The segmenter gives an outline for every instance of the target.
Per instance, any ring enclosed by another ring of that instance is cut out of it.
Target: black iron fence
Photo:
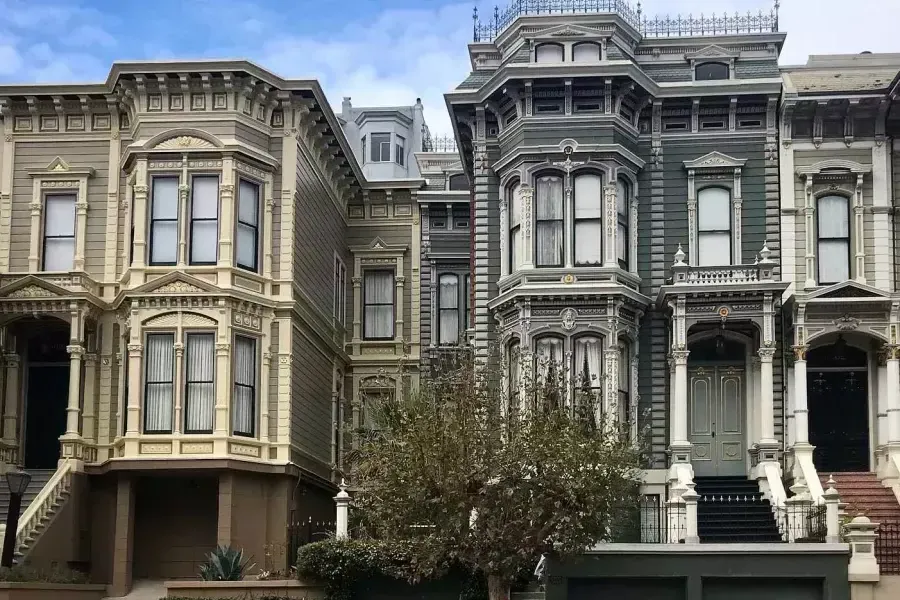
[[[826,505],[815,505],[786,503],[783,507],[776,509],[776,513],[780,532],[784,541],[796,543],[825,543],[827,527],[826,522]]]
[[[422,147],[423,152],[433,152],[454,153],[458,152],[458,149],[456,139],[452,136],[447,135],[439,136],[432,136],[429,134],[424,137]]]
[[[609,541],[620,543],[681,543],[685,538],[687,529],[685,505],[683,503],[670,505],[666,504],[660,496],[652,495],[643,496],[638,506],[634,507],[630,506],[622,508],[619,514],[615,517]]]
[[[484,19],[480,18],[476,7],[473,16],[473,38],[475,42],[492,41],[516,19],[521,16],[546,14],[615,13],[633,28],[646,37],[666,37],[778,32],[778,1],[770,12],[723,14],[654,17],[650,19],[644,16],[639,1],[635,10],[627,0],[513,0],[504,8],[495,5],[493,14]]]
[[[900,521],[892,521],[880,520],[877,531],[877,535],[875,543],[875,553],[881,574],[900,574]],[[879,521],[876,517],[874,521]]]
[[[335,521],[314,521],[311,517],[307,519],[293,520],[287,525],[287,548],[286,559],[287,563],[286,568],[288,572],[296,563],[298,549],[304,545],[314,542],[321,541],[334,536],[335,532]]]

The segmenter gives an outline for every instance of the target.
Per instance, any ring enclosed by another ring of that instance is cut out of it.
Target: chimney
[[[351,97],[347,96],[343,97],[342,104],[342,108],[341,112],[345,115],[348,115],[352,106],[351,101]]]

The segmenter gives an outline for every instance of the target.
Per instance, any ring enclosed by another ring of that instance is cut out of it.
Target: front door
[[[868,372],[849,370],[823,370],[808,371],[809,442],[814,446],[814,462],[816,469],[822,473],[868,471],[870,467],[869,437],[867,407],[868,409]]]
[[[744,390],[744,368],[731,366],[705,366],[689,368],[689,437],[692,444],[692,464],[696,476],[735,476],[745,474]]]
[[[56,469],[60,456],[60,437],[66,430],[66,410],[68,402],[69,370],[68,362],[60,364],[46,364],[28,367],[27,378],[26,416],[24,443],[24,467],[32,469]]]

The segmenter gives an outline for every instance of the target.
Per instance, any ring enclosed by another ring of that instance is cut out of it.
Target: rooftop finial
[[[638,0],[637,5],[637,13],[638,21],[640,22],[642,14],[642,4],[640,0]]]

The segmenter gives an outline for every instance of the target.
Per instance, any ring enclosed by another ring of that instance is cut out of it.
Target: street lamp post
[[[31,480],[31,475],[20,466],[5,473],[10,495],[6,525],[6,533],[4,539],[2,554],[0,558],[0,566],[8,568],[12,567],[15,549],[19,516],[20,516],[22,498]]]

